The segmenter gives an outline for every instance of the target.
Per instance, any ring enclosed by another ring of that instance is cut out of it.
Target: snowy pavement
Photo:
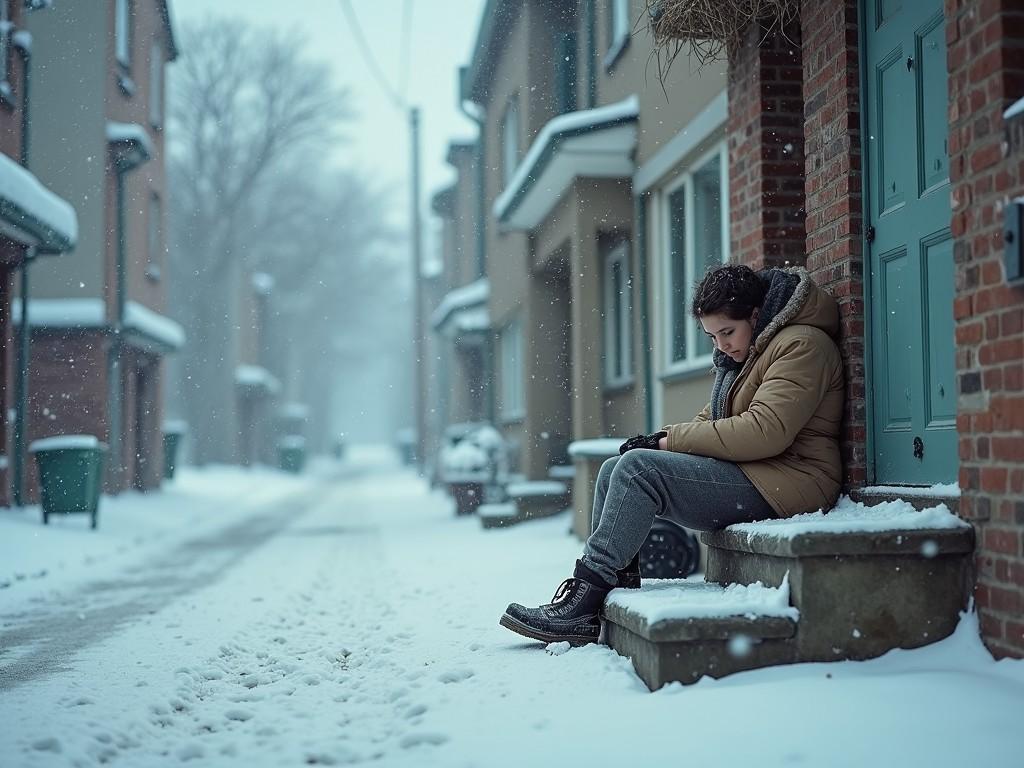
[[[324,464],[303,478],[228,470],[187,474],[160,495],[105,500],[99,531],[89,533],[84,515],[44,530],[30,512],[0,512],[0,624],[0,766],[176,765],[231,766],[341,765],[374,762],[382,766],[747,765],[770,766],[947,766],[1019,764],[1024,740],[1018,724],[1024,706],[1024,661],[993,662],[979,642],[974,617],[966,617],[954,637],[922,650],[894,652],[871,662],[783,666],[649,693],[626,661],[604,646],[568,649],[528,642],[496,625],[506,603],[547,601],[579,552],[566,516],[485,532],[474,517],[455,518],[451,502],[379,451],[358,451],[339,469]]]

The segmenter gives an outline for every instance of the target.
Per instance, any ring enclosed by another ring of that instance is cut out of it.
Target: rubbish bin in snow
[[[290,435],[280,439],[278,446],[279,467],[286,472],[300,473],[304,467],[306,450],[305,440],[302,436]]]
[[[164,469],[164,479],[173,479],[177,465],[181,443],[187,430],[186,423],[178,421],[164,423],[163,431]]]
[[[50,515],[57,514],[80,513],[89,514],[91,527],[96,529],[100,496],[103,482],[103,459],[108,447],[93,435],[66,435],[47,438],[33,442],[30,446],[30,452],[35,456],[39,477],[43,523],[48,524]]]

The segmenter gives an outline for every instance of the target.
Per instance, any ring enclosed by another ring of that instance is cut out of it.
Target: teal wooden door
[[[868,316],[870,325],[872,413],[870,419],[875,483],[928,484],[957,480],[956,403],[953,306],[954,282],[947,144],[948,104],[945,32],[941,0],[864,0],[865,45],[865,193],[868,204]]]

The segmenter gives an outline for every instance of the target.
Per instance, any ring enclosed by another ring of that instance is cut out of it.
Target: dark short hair
[[[697,286],[694,292],[691,308],[692,315],[696,318],[721,313],[733,320],[748,320],[752,315],[754,309],[760,307],[765,298],[766,288],[753,270],[744,265],[723,265],[709,270]]]

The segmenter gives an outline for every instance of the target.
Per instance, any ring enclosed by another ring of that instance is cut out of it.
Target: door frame
[[[875,484],[876,470],[874,424],[874,400],[873,329],[871,321],[871,244],[868,239],[868,228],[870,224],[871,198],[871,184],[867,181],[871,168],[869,157],[869,142],[864,141],[864,137],[869,135],[866,103],[868,93],[866,3],[875,0],[859,0],[857,5],[859,81],[859,124],[861,148],[861,210],[862,222],[861,231],[862,306],[863,328],[864,405],[865,437],[864,443],[865,455],[865,484],[869,486]]]

